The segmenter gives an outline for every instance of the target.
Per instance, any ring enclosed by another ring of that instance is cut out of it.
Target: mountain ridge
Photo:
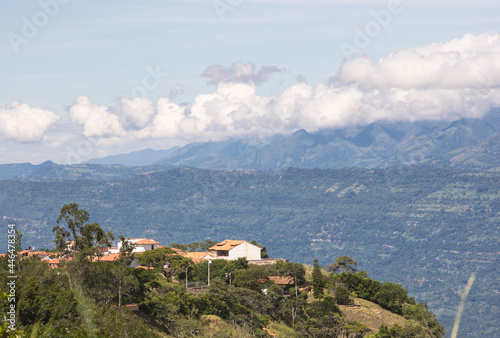
[[[426,165],[448,166],[471,170],[500,170],[498,162],[488,156],[476,156],[475,162],[464,163],[450,160],[461,152],[469,152],[471,147],[476,147],[475,152],[484,153],[488,150],[480,146],[485,140],[491,137],[490,146],[500,147],[500,142],[493,136],[500,135],[500,109],[495,109],[481,119],[466,118],[454,121],[374,122],[367,125],[336,129],[327,129],[311,132],[301,129],[287,135],[275,135],[266,139],[233,139],[216,142],[211,141],[193,143],[167,150],[155,150],[147,149],[130,153],[89,160],[83,163],[94,164],[118,164],[131,166],[158,165],[186,166],[199,168],[224,170],[245,169],[277,171],[290,167],[305,168],[329,168],[358,167],[371,169],[407,165]]]

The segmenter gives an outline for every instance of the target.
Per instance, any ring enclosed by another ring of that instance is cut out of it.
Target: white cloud
[[[69,112],[70,119],[74,124],[83,126],[83,134],[88,137],[102,137],[125,136],[125,132],[120,122],[119,116],[111,112],[111,108],[104,106],[100,106],[93,104],[89,98],[85,96],[79,96],[75,101]]]
[[[493,33],[488,33],[479,36],[467,35],[460,39],[455,39],[446,43],[435,43],[427,46],[405,50],[376,61],[366,56],[359,57],[351,61],[345,62],[334,79],[341,85],[357,84],[364,89],[377,89],[398,88],[403,89],[432,88],[480,88],[500,86],[500,35]]]
[[[39,108],[29,106],[29,105],[15,101],[3,108],[0,108],[0,137],[24,143],[37,142],[42,141],[44,135],[50,127],[54,125],[61,118],[53,112]]]
[[[312,131],[324,128],[334,128],[357,124],[365,124],[381,120],[392,120],[455,119],[461,117],[480,117],[491,108],[500,106],[500,36],[494,32],[478,36],[470,35],[448,42],[404,50],[377,61],[365,56],[344,62],[337,74],[329,82],[315,87],[305,83],[298,83],[277,94],[269,96],[259,96],[256,91],[256,85],[278,69],[257,68],[251,63],[246,64],[235,63],[229,68],[214,66],[207,68],[205,75],[211,78],[211,82],[219,84],[216,92],[196,96],[192,104],[188,106],[175,104],[165,97],[155,104],[147,99],[121,100],[118,109],[92,104],[89,98],[79,97],[70,111],[71,120],[75,123],[81,125],[86,136],[99,136],[108,141],[118,141],[122,138],[135,139],[173,138],[187,141],[220,140],[230,137],[267,136],[277,133],[286,133],[302,128]]]

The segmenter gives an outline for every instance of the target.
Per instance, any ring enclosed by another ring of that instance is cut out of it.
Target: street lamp
[[[209,259],[208,262],[208,286],[210,286],[210,265],[212,261]]]

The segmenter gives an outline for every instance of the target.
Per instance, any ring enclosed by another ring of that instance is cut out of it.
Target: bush
[[[343,286],[339,286],[335,291],[335,300],[338,305],[350,305],[354,304],[353,300],[350,298],[350,294],[349,290],[345,287]]]

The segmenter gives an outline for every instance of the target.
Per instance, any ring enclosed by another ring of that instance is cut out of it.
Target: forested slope
[[[463,288],[471,272],[477,272],[477,277],[468,300],[461,328],[462,334],[469,336],[494,336],[500,334],[496,322],[499,313],[498,288],[498,225],[500,221],[500,174],[470,172],[424,167],[411,167],[400,170],[369,170],[359,169],[307,170],[291,169],[276,173],[233,171],[228,172],[196,169],[177,169],[164,172],[137,175],[127,180],[114,181],[68,180],[38,181],[0,180],[0,215],[5,223],[17,218],[18,227],[23,233],[24,245],[51,246],[55,216],[64,204],[75,202],[91,213],[92,219],[108,230],[131,237],[146,236],[167,244],[207,239],[220,240],[228,238],[253,240],[272,248],[271,256],[288,258],[293,261],[308,263],[317,257],[322,265],[329,265],[339,254],[351,256],[376,279],[403,283],[417,300],[426,301],[449,331],[459,302],[458,290]],[[5,247],[5,236],[0,244]]]

